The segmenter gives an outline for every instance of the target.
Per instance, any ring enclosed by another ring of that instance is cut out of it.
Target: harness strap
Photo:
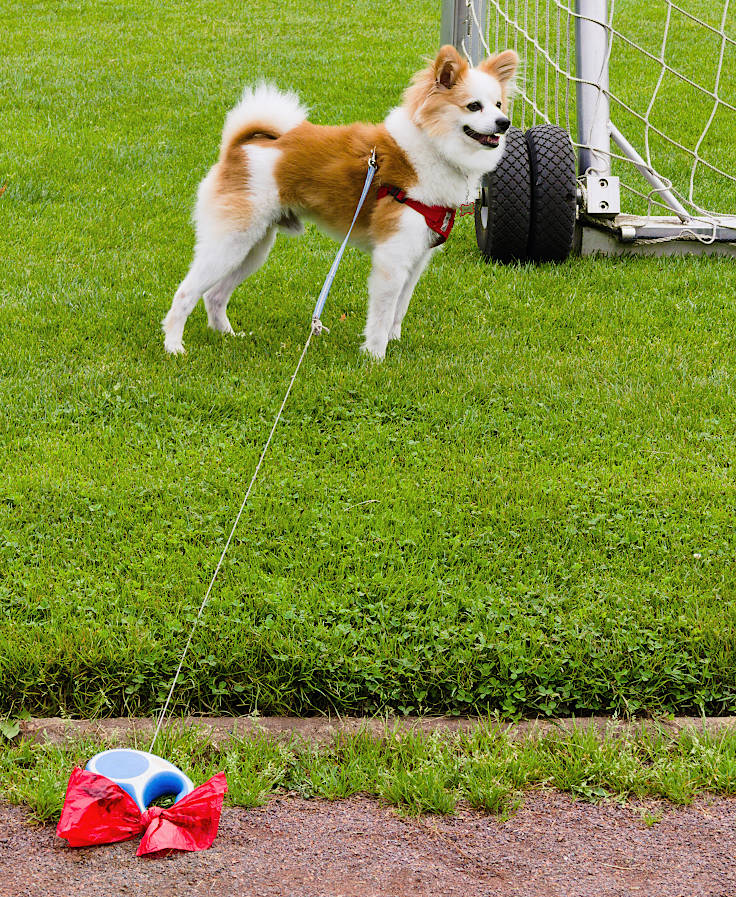
[[[424,217],[428,227],[439,236],[436,246],[446,241],[454,225],[456,210],[450,207],[440,206],[430,206],[408,197],[405,191],[395,186],[389,185],[384,185],[378,188],[377,196],[378,200],[388,195],[392,196],[399,203],[405,204],[419,213]]]

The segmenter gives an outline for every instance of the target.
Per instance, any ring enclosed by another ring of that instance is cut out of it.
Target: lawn
[[[349,249],[322,319],[332,331],[311,348],[188,657],[173,703],[174,711],[231,713],[418,712],[537,714],[736,711],[734,404],[736,356],[732,259],[621,260],[574,259],[559,267],[489,267],[476,252],[471,219],[465,216],[417,288],[400,343],[379,366],[358,356],[365,311],[368,259]],[[423,0],[394,4],[305,2],[4,2],[5,33],[0,61],[2,278],[0,282],[0,711],[78,716],[153,713],[162,703],[188,633],[308,331],[310,313],[336,245],[312,228],[297,242],[280,237],[270,263],[236,292],[229,310],[237,339],[209,332],[201,305],[189,319],[186,357],[166,357],[159,326],[192,255],[190,214],[197,184],[216,157],[222,121],[245,84],[264,77],[299,91],[316,123],[382,119],[415,69],[438,47],[439,4]]]

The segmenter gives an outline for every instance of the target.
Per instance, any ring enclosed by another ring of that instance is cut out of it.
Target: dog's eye
[[[496,107],[500,109],[502,108],[502,103],[503,102],[499,101],[496,103]]]
[[[466,106],[467,110],[473,112],[478,111],[482,111],[483,107],[479,101],[473,101]]]

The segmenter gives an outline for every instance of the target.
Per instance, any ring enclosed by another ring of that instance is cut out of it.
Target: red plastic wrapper
[[[117,784],[108,778],[76,767],[70,777],[60,820],[57,827],[57,834],[67,840],[71,846],[78,847],[112,843],[144,834],[137,851],[137,856],[171,849],[190,851],[210,848],[217,834],[224,796],[227,790],[225,774],[220,772],[167,809],[153,806],[142,813],[133,799]]]

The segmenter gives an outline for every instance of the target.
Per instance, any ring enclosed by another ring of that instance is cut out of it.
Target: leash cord
[[[364,186],[352,222],[336,256],[321,290],[312,317],[312,326],[265,444],[238,512],[195,619],[167,696],[164,706],[161,710],[148,752],[152,752],[165,718],[197,626],[202,616],[217,577],[270,445],[287,401],[313,336],[327,329],[321,323],[320,316],[339,264],[354,226],[366,197],[377,168],[374,148],[371,156]]]

